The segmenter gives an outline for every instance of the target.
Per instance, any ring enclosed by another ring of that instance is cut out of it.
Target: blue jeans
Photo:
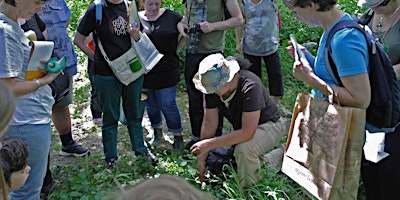
[[[44,177],[45,176],[48,159],[48,155],[50,147],[50,123],[47,124],[32,124],[16,126],[14,125],[9,126],[8,131],[6,134],[8,136],[15,139],[21,140],[27,143],[29,150],[28,164],[31,168],[28,178],[26,182],[22,187],[15,191],[10,194],[10,200],[40,200],[40,193]]]
[[[147,101],[146,107],[149,118],[153,128],[157,128],[162,125],[162,121],[161,110],[164,116],[168,127],[168,131],[174,133],[181,133],[183,129],[182,129],[180,113],[177,106],[176,101],[177,83],[174,86],[166,88],[160,89],[143,89],[143,92],[148,96]]]
[[[127,126],[133,152],[134,150],[136,154],[147,154],[148,152],[147,148],[144,143],[143,135],[142,120],[145,103],[141,101],[141,94],[144,77],[143,75],[127,86],[123,84],[114,76],[104,76],[94,75],[94,84],[99,96],[101,109],[103,113],[102,140],[104,148],[105,160],[107,162],[116,161],[118,158],[117,145],[118,122],[120,115],[120,102],[122,97],[123,110],[127,121]]]

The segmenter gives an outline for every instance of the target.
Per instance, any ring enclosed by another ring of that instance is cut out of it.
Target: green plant
[[[53,174],[58,183],[56,190],[49,196],[48,200],[69,199],[88,199],[92,200],[103,199],[116,199],[121,189],[127,190],[143,180],[163,174],[171,174],[183,177],[194,186],[212,195],[217,199],[242,199],[246,200],[259,199],[286,199],[301,200],[314,198],[292,180],[282,173],[276,173],[265,164],[259,171],[262,178],[251,187],[244,190],[240,187],[240,181],[235,171],[229,166],[225,166],[229,173],[223,174],[223,178],[207,174],[207,181],[201,185],[196,166],[196,156],[187,151],[180,153],[172,151],[169,143],[164,147],[150,149],[159,159],[158,167],[153,168],[145,158],[135,156],[131,148],[126,126],[120,126],[118,147],[122,152],[118,161],[119,170],[111,171],[106,169],[102,152],[93,154],[82,159],[75,159],[73,165],[56,165],[52,168]],[[288,108],[292,108],[298,93],[311,89],[293,77],[292,72],[293,60],[287,53],[285,48],[290,34],[294,33],[300,43],[311,42],[318,42],[323,30],[319,28],[309,28],[305,25],[294,20],[294,17],[281,1],[278,1],[282,26],[280,30],[280,42],[279,53],[281,58],[285,93],[281,102]],[[82,118],[84,111],[89,104],[89,94],[90,87],[86,76],[85,67],[81,67],[81,71],[77,74],[74,102],[74,118]],[[184,136],[189,137],[188,105],[183,74],[178,88],[177,103],[181,112],[184,129]],[[73,39],[77,26],[78,18],[85,12],[90,1],[71,0],[67,1],[72,13],[70,25],[67,30]],[[226,42],[225,55],[235,55],[235,31],[231,29],[226,32]],[[340,1],[339,6],[348,12],[358,14],[363,11],[356,6],[356,0]],[[171,9],[183,14],[184,8],[181,0],[163,0],[163,7]],[[82,52],[75,48],[80,66],[86,66],[86,58]],[[92,127],[87,139],[98,138],[101,128]],[[179,54],[183,65],[185,52],[181,50]],[[360,195],[359,199],[363,199],[364,191],[360,190]],[[312,53],[316,53],[317,47],[310,49]],[[59,142],[55,148],[60,149]],[[53,135],[56,139],[59,135]],[[229,126],[224,128],[229,130]]]

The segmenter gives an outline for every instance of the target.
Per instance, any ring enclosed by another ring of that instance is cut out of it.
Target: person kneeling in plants
[[[205,107],[204,116],[201,129],[201,141],[194,144],[191,148],[192,152],[197,154],[197,168],[203,173],[206,169],[206,160],[209,151],[215,148],[234,145],[234,155],[237,165],[238,176],[241,180],[241,187],[248,187],[258,180],[259,176],[256,172],[264,162],[269,162],[273,163],[282,161],[283,151],[280,151],[281,156],[275,156],[276,161],[263,158],[263,155],[280,144],[280,141],[285,133],[285,122],[279,115],[277,106],[267,94],[259,77],[251,72],[243,69],[249,67],[249,63],[241,59],[236,60],[232,57],[224,58],[222,54],[212,54],[203,59],[200,63],[199,70],[193,79],[196,88],[205,94]],[[214,137],[218,124],[218,108],[229,121],[235,130],[219,137]],[[240,67],[238,61],[240,61]]]

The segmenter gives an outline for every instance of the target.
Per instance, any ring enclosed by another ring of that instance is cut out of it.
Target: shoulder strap
[[[362,14],[359,20],[359,23],[362,25],[368,25],[372,19],[374,15],[374,11],[372,9],[368,9],[367,11]]]
[[[221,2],[222,6],[221,4],[223,15],[223,20],[225,20],[229,18],[230,18],[230,14],[229,11],[226,6],[227,0],[221,0]]]
[[[336,83],[337,84],[341,86],[342,86],[338,72],[335,63],[333,62],[332,53],[332,49],[331,42],[332,38],[336,32],[345,28],[354,28],[358,30],[363,33],[367,40],[368,41],[367,37],[363,28],[356,21],[352,20],[343,20],[334,25],[329,33],[326,41],[325,52],[325,64],[327,68],[328,72]]]
[[[102,21],[102,0],[96,0],[94,1],[95,5],[95,11],[96,21],[97,25],[100,25]]]

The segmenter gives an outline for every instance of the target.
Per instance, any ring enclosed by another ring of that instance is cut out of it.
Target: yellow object
[[[39,71],[27,71],[26,76],[26,80],[31,80],[38,79],[44,76],[45,76],[45,74],[38,70]]]
[[[35,32],[31,30],[30,30],[26,32],[25,31],[25,36],[31,41],[37,41],[37,37]]]

